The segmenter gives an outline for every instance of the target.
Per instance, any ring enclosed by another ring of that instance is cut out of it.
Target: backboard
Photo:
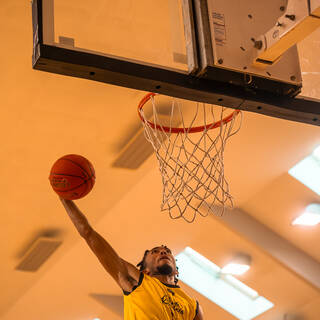
[[[72,0],[66,2],[62,0],[42,1],[43,23],[43,40],[44,44],[96,55],[110,57],[127,61],[179,71],[187,71],[186,41],[184,35],[184,26],[180,1],[169,1],[151,2],[147,0],[137,1],[116,1],[96,0],[92,2]]]
[[[292,29],[306,30],[310,33],[319,26],[320,19],[317,12],[318,5],[317,0],[312,1],[314,7],[312,14],[294,6],[295,1],[273,0],[265,4],[251,0],[244,0],[240,8],[238,1],[233,1],[189,0],[149,1],[120,0],[116,1],[98,0],[89,1],[33,0],[33,32],[34,38],[33,67],[40,70],[98,81],[145,91],[155,92],[174,97],[226,106],[296,121],[320,125],[320,101],[303,97],[295,97],[300,93],[302,82],[299,59],[296,45],[287,36]],[[257,58],[269,51],[267,36],[271,28],[277,28],[277,38],[284,34],[281,44],[281,59],[272,62]],[[311,27],[300,28],[291,26],[292,19],[287,18],[286,23],[281,20],[287,13],[286,9],[304,13],[295,17],[295,22],[302,26],[305,16],[312,17]],[[256,61],[265,61],[264,65],[255,64]],[[300,35],[306,33],[300,30]]]

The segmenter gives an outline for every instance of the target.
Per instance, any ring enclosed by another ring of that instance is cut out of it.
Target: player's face
[[[167,273],[169,275],[176,274],[176,268],[175,259],[170,249],[164,246],[160,246],[162,247],[156,247],[150,250],[146,258],[146,269],[150,271],[152,273],[159,273],[163,274]]]

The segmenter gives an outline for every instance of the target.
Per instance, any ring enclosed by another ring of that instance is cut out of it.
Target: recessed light
[[[222,268],[221,272],[223,273],[235,275],[241,275],[250,269],[251,262],[251,258],[248,254],[238,253],[229,263]]]
[[[222,268],[221,272],[224,273],[236,275],[241,275],[243,274],[251,268],[249,267],[251,266],[242,264],[234,263],[228,263],[227,265]]]

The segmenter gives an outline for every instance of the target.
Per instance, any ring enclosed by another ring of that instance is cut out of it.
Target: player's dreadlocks
[[[145,259],[147,255],[150,251],[151,250],[146,250],[144,253],[143,259],[135,266],[139,267],[139,270],[142,271],[146,268],[145,261]]]
[[[139,272],[140,270],[141,272],[146,269],[146,264],[145,262],[147,254],[151,251],[150,250],[146,250],[144,253],[144,255],[141,261],[136,265],[139,268]],[[174,281],[176,285],[177,285],[177,284],[179,280],[178,280],[177,276],[175,276]],[[167,248],[167,246],[161,245],[161,247]],[[175,268],[178,270],[178,267]]]

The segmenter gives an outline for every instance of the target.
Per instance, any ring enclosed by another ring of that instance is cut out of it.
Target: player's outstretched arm
[[[69,216],[79,233],[86,241],[105,269],[115,280],[122,289],[131,293],[133,287],[138,284],[140,273],[138,269],[118,256],[118,255],[108,242],[91,227],[87,219],[84,215],[78,208],[73,201],[60,198],[61,201]]]

